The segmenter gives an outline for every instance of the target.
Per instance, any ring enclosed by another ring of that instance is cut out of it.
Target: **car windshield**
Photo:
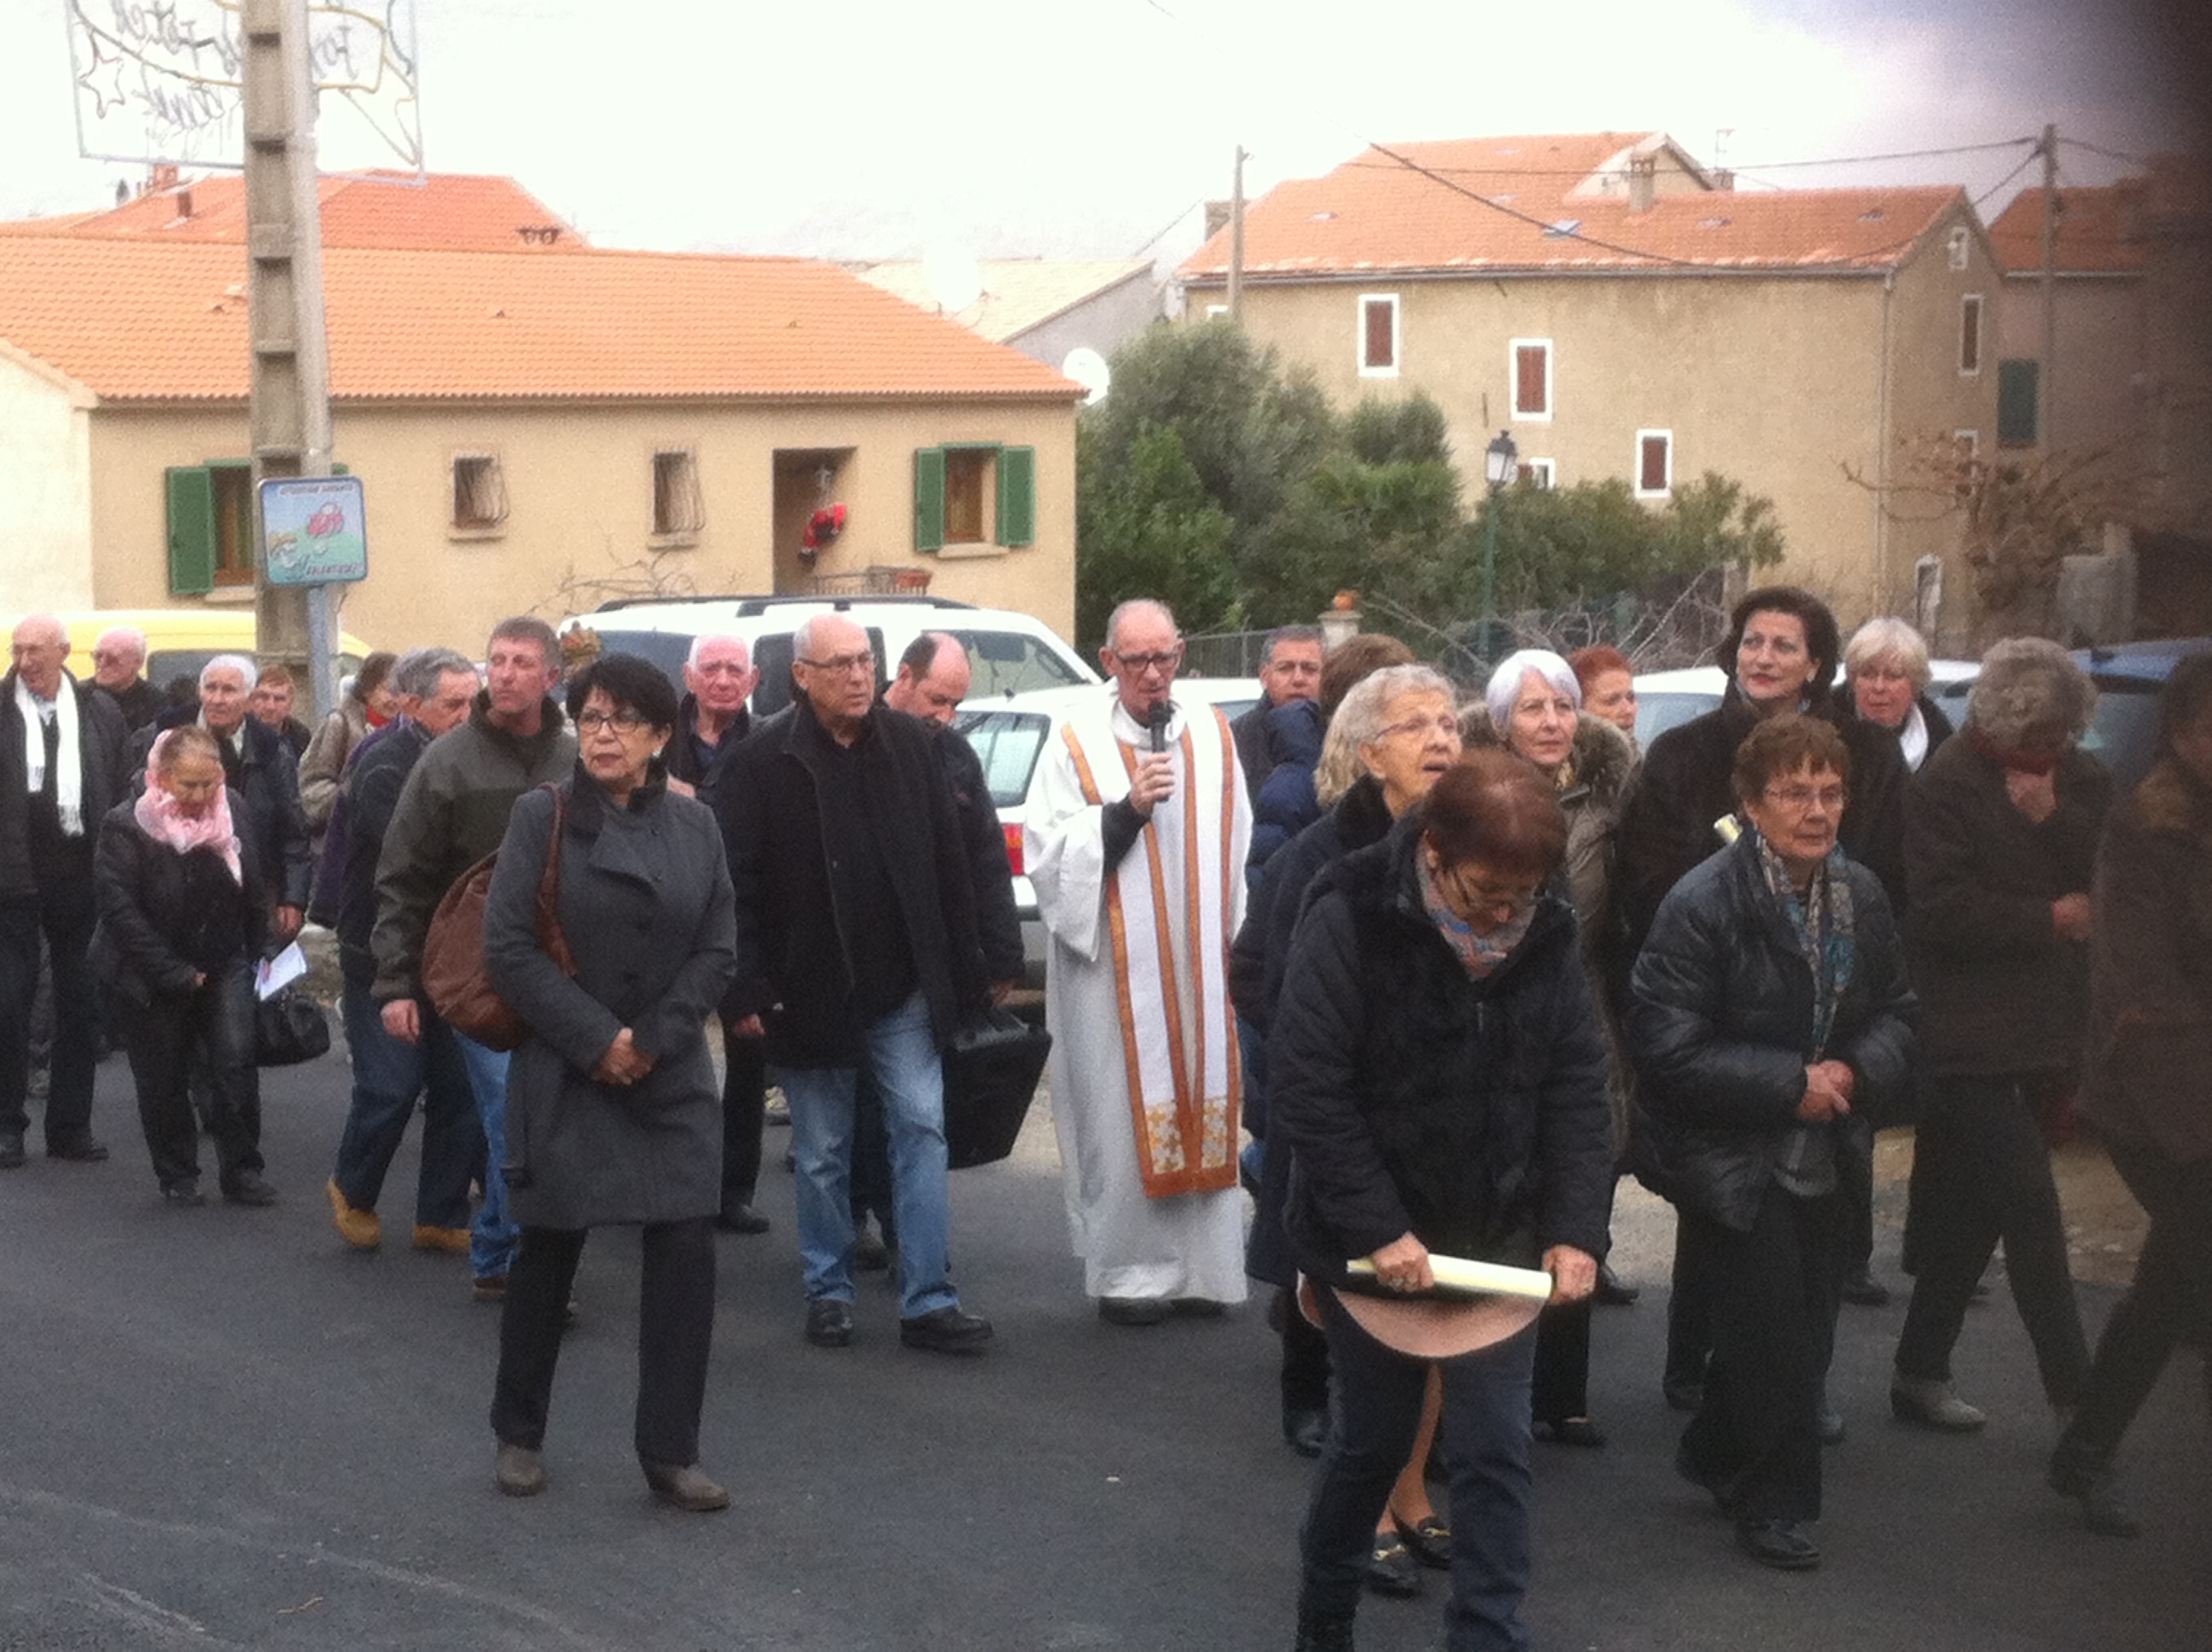
[[[1647,749],[1657,734],[1686,723],[1715,708],[1721,702],[1719,695],[1698,691],[1667,692],[1640,692],[1638,696],[1636,734],[1639,745]]]
[[[2100,759],[2122,792],[2132,788],[2150,768],[2156,740],[2160,684],[2137,678],[2100,677],[2097,678],[2100,696],[2091,728],[2081,742],[2081,748]]]
[[[1052,726],[1051,720],[1038,713],[974,708],[972,705],[961,713],[954,726],[969,739],[981,762],[995,807],[1017,809],[1024,802],[1036,761]]]
[[[629,630],[599,627],[594,628],[604,652],[629,653],[646,659],[663,672],[681,694],[684,690],[684,670],[693,639],[691,633],[637,629]]]
[[[1037,638],[1016,632],[950,628],[950,634],[963,646],[971,668],[970,699],[994,698],[1034,689],[1069,686],[1085,681],[1060,654]]]

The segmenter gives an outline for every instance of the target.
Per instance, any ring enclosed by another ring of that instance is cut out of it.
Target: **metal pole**
[[[1240,144],[1235,152],[1231,210],[1231,253],[1226,297],[1231,322],[1241,325],[1241,312],[1244,256],[1244,216],[1243,168],[1248,155]]]
[[[2043,212],[2040,243],[2041,363],[2037,389],[2037,435],[2046,453],[2053,447],[2050,419],[2054,405],[2056,318],[2055,286],[2056,246],[2058,216],[2063,209],[2057,182],[2057,159],[2056,125],[2045,125],[2040,143],[2043,167]]]
[[[1498,545],[1498,518],[1501,486],[1496,483],[1489,485],[1485,512],[1485,528],[1480,599],[1483,629],[1483,647],[1486,659],[1496,620],[1496,566]]]

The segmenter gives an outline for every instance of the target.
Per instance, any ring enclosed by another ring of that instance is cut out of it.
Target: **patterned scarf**
[[[1525,937],[1535,914],[1534,906],[1485,934],[1478,934],[1450,908],[1425,854],[1416,853],[1415,861],[1425,910],[1472,979],[1485,980],[1498,968]]]
[[[1856,924],[1844,853],[1833,846],[1802,897],[1783,859],[1754,828],[1753,833],[1766,886],[1784,914],[1813,976],[1814,986],[1813,1040],[1808,1063],[1823,1060],[1841,998],[1854,976],[1856,963]]]
[[[134,819],[149,835],[181,855],[198,847],[216,848],[234,878],[243,885],[240,843],[234,829],[227,788],[217,788],[211,808],[203,816],[187,815],[178,801],[161,783],[160,765],[164,749],[176,736],[171,730],[156,739],[149,756],[144,789],[133,805]]]

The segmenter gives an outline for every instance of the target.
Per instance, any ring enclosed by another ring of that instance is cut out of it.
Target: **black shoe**
[[[1678,1445],[1674,1460],[1674,1467],[1679,1477],[1705,1491],[1711,1497],[1717,1507],[1724,1514],[1732,1514],[1734,1510],[1733,1495],[1727,1478],[1707,1473],[1697,1463],[1685,1442]]]
[[[1821,1558],[1818,1548],[1796,1521],[1781,1519],[1739,1521],[1737,1528],[1738,1542],[1751,1557],[1763,1564],[1780,1570],[1800,1570],[1818,1567]]]
[[[203,1206],[207,1202],[196,1178],[188,1178],[164,1185],[161,1190],[163,1200],[172,1206],[188,1208]]]
[[[1816,1414],[1816,1430],[1820,1442],[1825,1447],[1832,1447],[1844,1442],[1847,1434],[1846,1421],[1840,1412],[1830,1407],[1824,1402]]]
[[[1365,1586],[1375,1593],[1395,1598],[1407,1598],[1420,1593],[1419,1565],[1410,1549],[1395,1532],[1376,1531],[1365,1570]]]
[[[1889,1290],[1872,1276],[1869,1268],[1861,1266],[1847,1275],[1841,1288],[1842,1300],[1857,1305],[1873,1307],[1886,1306],[1892,1297]]]
[[[104,1163],[109,1157],[109,1148],[87,1133],[49,1144],[46,1151],[48,1158],[75,1163]]]
[[[871,1230],[862,1227],[856,1231],[851,1266],[854,1272],[884,1272],[889,1268],[890,1260],[889,1246]]]
[[[1704,1402],[1705,1385],[1700,1380],[1669,1377],[1662,1381],[1662,1391],[1667,1405],[1674,1411],[1693,1413],[1700,1409]]]
[[[1421,1565],[1435,1570],[1449,1570],[1452,1564],[1452,1535],[1448,1521],[1433,1514],[1410,1524],[1391,1516],[1399,1538]]]
[[[1607,1445],[1607,1436],[1594,1421],[1587,1418],[1574,1418],[1555,1420],[1536,1419],[1532,1425],[1534,1438],[1555,1443],[1595,1449]]]
[[[244,1170],[228,1179],[222,1187],[222,1196],[227,1202],[250,1207],[267,1207],[279,1201],[276,1191],[256,1171]]]
[[[2087,1528],[2100,1535],[2132,1537],[2141,1534],[2142,1523],[2118,1498],[2117,1479],[2109,1456],[2074,1448],[2063,1440],[2051,1458],[2047,1478],[2054,1491],[2081,1503]]]
[[[22,1168],[27,1163],[24,1137],[21,1132],[9,1131],[0,1133],[0,1169]]]
[[[1640,1297],[1640,1288],[1627,1285],[1616,1275],[1609,1264],[1601,1264],[1594,1295],[1595,1302],[1601,1305],[1613,1306],[1626,1306],[1633,1304]]]
[[[959,1353],[981,1351],[995,1334],[988,1319],[965,1312],[956,1306],[946,1306],[919,1316],[900,1320],[900,1339],[903,1346],[924,1351]]]
[[[1302,1605],[1299,1609],[1294,1652],[1354,1652],[1353,1631],[1354,1613],[1350,1611],[1328,1611]]]
[[[1167,1298],[1103,1297],[1098,1301],[1098,1317],[1110,1324],[1125,1327],[1146,1327],[1157,1325],[1168,1320],[1174,1310],[1171,1303]]]
[[[1284,1439],[1297,1455],[1311,1460],[1320,1455],[1327,1437],[1328,1418],[1326,1410],[1287,1409],[1283,1414],[1282,1425]]]
[[[725,1200],[715,1221],[715,1225],[724,1230],[745,1235],[757,1235],[768,1232],[771,1225],[769,1219],[757,1212],[748,1202],[741,1200]]]
[[[849,1345],[853,1336],[853,1324],[849,1304],[841,1300],[817,1299],[808,1304],[805,1332],[805,1339],[816,1347],[842,1348]]]
[[[728,1491],[708,1478],[696,1464],[676,1465],[640,1457],[641,1469],[656,1499],[687,1512],[710,1512],[727,1509],[731,1501]]]

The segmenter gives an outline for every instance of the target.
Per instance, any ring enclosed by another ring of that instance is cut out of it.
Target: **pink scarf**
[[[149,835],[181,854],[203,847],[217,849],[234,879],[243,883],[240,844],[233,826],[227,788],[219,788],[215,796],[213,807],[204,816],[187,816],[176,799],[160,785],[159,771],[163,750],[175,736],[173,730],[157,738],[149,754],[143,791],[134,805],[134,819]]]

